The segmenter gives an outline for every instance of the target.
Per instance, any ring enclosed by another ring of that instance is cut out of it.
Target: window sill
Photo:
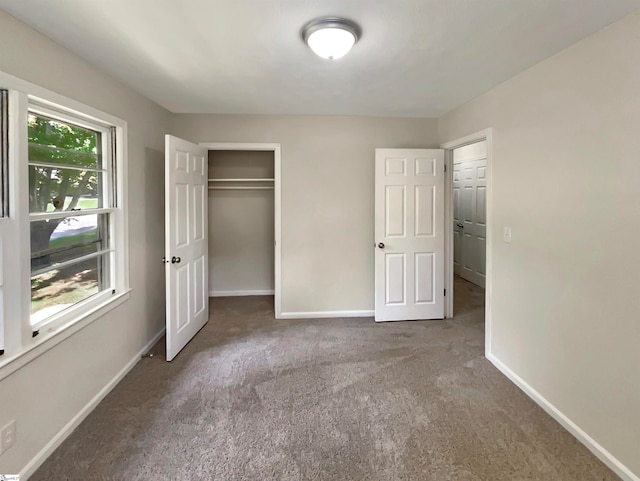
[[[5,359],[0,358],[0,381],[9,376],[46,352],[105,315],[128,300],[130,296],[131,288],[124,292],[116,295],[87,312],[81,316],[49,332],[40,339],[35,338],[33,343],[23,347],[20,351]]]

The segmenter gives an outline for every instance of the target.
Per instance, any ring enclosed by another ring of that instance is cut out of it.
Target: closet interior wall
[[[211,297],[250,295],[272,295],[274,291],[274,154],[270,151],[213,151],[209,152],[209,284]]]

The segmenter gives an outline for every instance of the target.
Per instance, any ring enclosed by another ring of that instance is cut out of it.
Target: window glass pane
[[[30,212],[35,213],[77,209],[83,210],[104,207],[101,192],[103,174],[99,172],[34,166],[32,164],[29,168],[29,190]]]
[[[43,162],[92,168],[101,168],[101,133],[66,122],[49,118],[30,112],[28,116],[29,162]]]
[[[97,155],[93,153],[77,152],[52,146],[40,146],[33,143],[29,143],[29,162],[38,163],[61,164],[61,167],[68,166],[76,166],[90,168],[96,168],[97,162]]]
[[[110,288],[109,279],[109,253],[101,256],[64,266],[59,269],[54,269],[31,278],[31,323],[35,324],[96,294],[103,290]]]
[[[30,222],[31,244],[31,272],[48,268],[67,261],[103,250],[108,248],[108,213],[99,215],[92,215],[72,216],[61,219],[54,219]]]

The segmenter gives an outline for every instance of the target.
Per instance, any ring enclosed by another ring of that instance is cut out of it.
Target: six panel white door
[[[485,287],[486,271],[486,160],[487,153],[486,140],[455,149],[453,153],[453,206],[454,216],[453,225],[454,247],[454,273],[481,287]]]
[[[437,149],[376,149],[375,158],[375,321],[431,319],[440,319],[444,317],[444,151]]]
[[[166,292],[166,358],[170,362],[207,322],[209,315],[208,292],[208,213],[207,150],[199,146],[166,134],[165,145],[165,246]]]

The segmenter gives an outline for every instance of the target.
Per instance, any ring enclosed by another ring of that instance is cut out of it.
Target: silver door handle
[[[461,223],[457,223],[457,225],[456,223],[457,227],[462,228],[464,228],[464,225]]]

